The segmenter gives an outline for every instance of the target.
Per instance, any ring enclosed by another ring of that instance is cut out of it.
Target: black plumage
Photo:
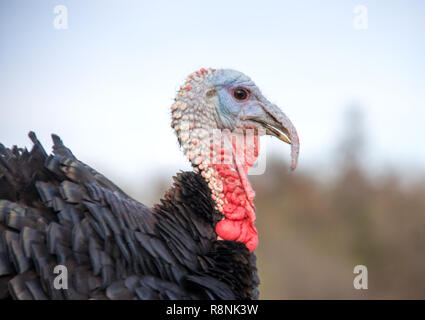
[[[258,279],[254,252],[258,243],[258,234],[255,225],[254,192],[248,181],[248,170],[257,159],[259,150],[258,138],[264,134],[271,135],[291,145],[291,169],[296,168],[299,151],[299,139],[296,129],[281,110],[265,98],[249,77],[237,71],[229,69],[202,69],[189,75],[177,94],[171,109],[171,125],[177,136],[181,149],[193,166],[194,172],[181,172],[174,177],[174,184],[157,205],[150,208],[134,200],[108,179],[76,158],[57,135],[53,135],[53,154],[48,155],[33,132],[28,134],[34,145],[30,151],[16,147],[9,149],[0,144],[0,298],[12,297],[19,299],[258,299]],[[58,275],[61,271],[67,274],[67,279]]]
[[[196,172],[181,172],[174,177],[174,184],[157,206],[150,208],[134,200],[109,180],[77,159],[57,135],[53,135],[54,146],[52,155],[47,155],[34,133],[29,133],[34,145],[30,151],[14,147],[10,149],[0,145],[0,298],[30,299],[254,299],[258,297],[258,280],[254,254],[249,252],[245,245],[239,242],[218,240],[214,225],[223,218],[215,208],[211,193],[204,179]],[[67,267],[68,279],[68,289],[55,289],[54,282],[57,275],[54,270],[58,264]]]

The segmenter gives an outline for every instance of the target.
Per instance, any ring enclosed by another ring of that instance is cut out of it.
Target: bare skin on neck
[[[255,218],[255,208],[253,202],[255,194],[248,180],[248,171],[253,165],[258,156],[259,130],[264,130],[265,134],[272,135],[285,142],[291,144],[292,169],[295,169],[299,151],[299,140],[294,126],[278,107],[274,105],[264,98],[259,90],[251,80],[243,74],[233,70],[202,69],[188,76],[185,84],[181,86],[171,108],[172,114],[172,127],[175,131],[183,151],[191,162],[194,170],[202,175],[211,191],[211,196],[216,204],[216,209],[223,214],[223,219],[216,224],[217,239],[243,242],[251,252],[255,250],[258,242],[257,231],[254,226]],[[251,128],[258,134],[251,135],[248,139]],[[224,144],[224,140],[231,141]],[[216,138],[217,132],[220,137]]]

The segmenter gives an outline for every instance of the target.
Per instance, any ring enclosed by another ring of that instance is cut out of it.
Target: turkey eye
[[[233,94],[234,98],[240,101],[247,100],[249,96],[250,92],[246,89],[242,88],[237,88],[233,90]]]

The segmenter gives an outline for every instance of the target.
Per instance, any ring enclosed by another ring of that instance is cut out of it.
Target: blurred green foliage
[[[400,177],[390,173],[386,176],[375,179],[367,176],[358,166],[344,166],[336,177],[325,182],[316,180],[314,173],[288,173],[288,165],[273,159],[264,175],[253,177],[252,182],[256,191],[257,228],[259,233],[259,246],[256,252],[261,282],[260,292],[263,299],[328,299],[425,298],[425,279],[423,275],[425,268],[425,182],[402,186]],[[368,269],[368,290],[355,290],[353,284],[353,270],[356,265],[365,265]]]
[[[363,154],[367,148],[362,115],[357,106],[348,109],[344,125],[344,132],[340,138],[333,163],[334,174],[324,178],[319,175],[319,168],[297,170],[289,173],[289,164],[269,156],[265,174],[250,177],[251,184],[256,192],[255,202],[257,218],[256,225],[259,235],[259,245],[256,251],[260,281],[260,299],[425,299],[425,180],[419,171],[415,181],[406,182],[400,174],[390,169],[379,176],[363,169],[366,165],[362,163]],[[365,265],[368,269],[368,290],[356,290],[353,285],[355,265]],[[159,179],[156,201],[160,198],[171,179],[167,176],[167,180]]]

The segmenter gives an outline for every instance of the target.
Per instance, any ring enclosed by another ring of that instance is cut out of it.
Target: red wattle
[[[240,222],[238,221],[228,219],[224,219],[220,221],[219,221],[216,226],[216,231],[219,236],[225,240],[237,240],[239,236],[241,231]]]
[[[216,232],[219,237],[225,240],[234,240],[244,243],[251,252],[254,251],[258,243],[258,235],[254,225],[255,219],[255,208],[253,202],[255,194],[250,185],[247,176],[248,169],[252,166],[258,155],[258,139],[256,138],[254,142],[256,151],[252,152],[245,152],[245,158],[243,163],[233,162],[233,166],[229,164],[211,164],[217,174],[223,185],[223,198],[224,204],[221,211],[225,218],[216,224]]]

